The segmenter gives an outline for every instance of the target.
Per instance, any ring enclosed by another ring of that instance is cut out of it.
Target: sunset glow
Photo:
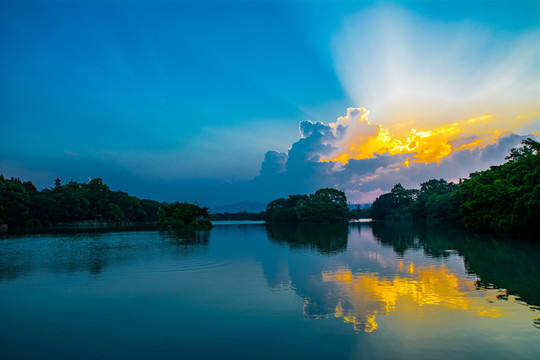
[[[532,115],[518,115],[510,122],[503,123],[500,116],[488,114],[433,127],[416,129],[412,127],[404,131],[405,126],[400,123],[388,128],[378,124],[371,123],[368,118],[369,111],[364,108],[348,108],[346,116],[338,118],[337,122],[328,124],[334,130],[334,134],[338,139],[345,128],[345,135],[334,145],[335,149],[329,156],[320,158],[322,162],[336,161],[346,164],[351,159],[363,159],[372,158],[379,154],[388,154],[392,155],[403,154],[409,155],[403,164],[409,166],[410,161],[427,164],[434,162],[439,163],[441,159],[447,157],[455,151],[466,150],[471,150],[477,147],[483,148],[489,144],[495,143],[500,136],[509,132],[530,121]]]
[[[30,180],[41,190],[54,185],[55,179],[81,181],[99,177],[113,188],[160,201],[194,201],[212,208],[244,201],[258,202],[261,210],[273,199],[295,193],[310,193],[326,186],[343,190],[351,203],[370,203],[398,182],[409,189],[433,177],[455,180],[503,163],[510,150],[540,131],[540,31],[534,1],[518,6],[508,1],[493,7],[433,2],[305,1],[242,1],[232,7],[230,1],[208,2],[114,2],[92,1],[29,1],[1,1],[0,21],[2,25],[0,103],[3,138],[0,144],[0,175]]]

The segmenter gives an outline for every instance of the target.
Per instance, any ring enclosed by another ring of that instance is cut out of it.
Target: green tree
[[[20,179],[7,179],[2,175],[0,175],[0,223],[7,224],[10,226],[22,226],[29,218],[28,214],[29,210],[30,197]]]
[[[313,195],[291,195],[287,198],[282,198],[274,200],[267,205],[266,214],[266,220],[269,222],[294,223],[299,222],[335,222],[346,221],[348,217],[347,199],[343,191],[330,188],[325,188],[316,191]]]
[[[109,202],[109,197],[111,192],[109,187],[103,183],[102,178],[95,178],[90,180],[88,184],[85,184],[84,188],[86,197],[90,203],[90,216],[93,218],[98,218],[103,217],[107,209],[107,206]]]
[[[89,217],[90,206],[90,202],[86,197],[83,187],[78,182],[71,181],[65,185],[55,186],[52,190],[51,194],[56,201],[57,208],[56,221],[75,221],[84,220]]]
[[[421,183],[419,192],[415,200],[410,206],[410,211],[414,219],[442,220],[444,214],[441,210],[441,206],[448,208],[448,211],[458,211],[458,210],[450,208],[450,204],[441,204],[445,201],[451,201],[453,206],[456,206],[455,203],[459,198],[452,198],[449,194],[455,192],[459,189],[459,185],[453,183],[449,183],[444,179],[431,179],[426,182]],[[437,209],[433,208],[435,205]],[[427,209],[431,206],[430,210]]]
[[[505,232],[514,232],[527,233],[533,236],[540,231],[540,224],[538,220],[540,200],[540,163],[539,144],[532,139],[523,140],[523,148],[512,149],[508,162],[499,166],[493,166],[488,170],[471,174],[469,179],[465,180],[460,188],[460,194],[462,199],[461,212],[464,222],[467,227],[475,230]]]
[[[273,201],[268,204],[266,210],[266,221],[272,222],[291,223],[295,223],[299,221],[298,215],[296,209],[299,203],[308,201],[309,197],[306,195],[289,195],[288,198],[280,198]]]
[[[509,155],[505,159],[512,161],[517,161],[525,157],[536,155],[540,152],[540,143],[530,138],[528,138],[522,141],[522,146],[518,148],[512,148]]]
[[[392,188],[391,192],[380,196],[376,199],[372,205],[372,218],[380,220],[394,218],[392,219],[401,218],[411,218],[409,207],[414,203],[414,199],[417,195],[417,190],[408,190],[398,183]]]
[[[296,209],[298,216],[300,222],[315,222],[319,223],[323,222],[337,222],[346,221],[348,218],[348,212],[347,201],[345,193],[342,191],[330,188],[325,188],[316,191],[314,194],[310,195],[308,199],[300,202]]]
[[[171,228],[176,229],[186,227],[205,228],[212,227],[209,219],[208,207],[200,207],[196,205],[185,202],[182,203],[176,202],[169,205],[165,205],[160,208],[158,212],[159,224],[161,228]]]
[[[159,202],[154,200],[145,199],[141,199],[140,202],[143,212],[144,213],[141,218],[137,219],[141,221],[153,222],[157,222],[158,220],[158,213],[159,209],[162,205],[163,204]]]
[[[126,217],[122,209],[118,204],[114,203],[108,203],[104,215],[105,219],[109,221],[113,221],[117,222],[122,220]]]

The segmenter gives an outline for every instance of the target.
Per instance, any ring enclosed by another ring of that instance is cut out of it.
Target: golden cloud
[[[441,159],[447,157],[456,151],[465,150],[471,150],[476,147],[483,147],[496,142],[499,137],[529,123],[534,119],[536,112],[532,111],[526,114],[515,115],[511,117],[512,121],[502,121],[508,118],[509,114],[486,114],[433,127],[416,129],[410,126],[414,121],[397,123],[388,129],[379,124],[371,123],[368,118],[369,111],[364,108],[347,108],[347,116],[339,117],[336,122],[329,124],[338,140],[332,145],[336,148],[331,154],[321,157],[321,161],[336,161],[345,164],[351,159],[361,159],[372,158],[379,154],[409,154],[404,163],[407,167],[411,161],[426,164],[434,162],[439,163]],[[345,135],[340,136],[340,131],[344,130]]]

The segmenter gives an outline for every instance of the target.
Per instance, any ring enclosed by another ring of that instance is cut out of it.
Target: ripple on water
[[[227,271],[237,265],[230,261],[213,259],[209,259],[204,257],[191,257],[186,259],[163,261],[157,261],[152,264],[147,264],[138,268],[138,273],[159,274],[159,273],[166,274],[178,273],[189,274],[214,273]]]

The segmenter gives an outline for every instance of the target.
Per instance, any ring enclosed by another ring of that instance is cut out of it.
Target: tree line
[[[14,178],[8,179],[0,174],[0,225],[7,224],[10,229],[37,229],[60,223],[84,221],[117,222],[149,222],[156,223],[163,228],[179,228],[187,226],[203,226],[208,227],[209,222],[202,221],[209,217],[207,208],[202,208],[196,205],[185,203],[177,203],[170,204],[147,199],[139,199],[122,191],[113,191],[99,178],[92,179],[87,183],[81,183],[73,181],[61,186],[59,178],[55,186],[39,191],[33,183]]]
[[[499,233],[513,233],[526,234],[537,237],[540,229],[540,144],[529,138],[522,141],[522,147],[512,149],[504,164],[497,166],[492,166],[487,170],[473,173],[466,179],[457,184],[441,179],[432,179],[419,185],[421,189],[406,189],[400,184],[396,184],[391,191],[378,197],[371,206],[371,218],[376,219],[425,220],[432,223],[446,223],[459,224],[476,231],[491,231]]]
[[[210,221],[261,221],[265,220],[265,211],[255,212],[240,211],[235,213],[228,212],[218,213],[210,213]]]

